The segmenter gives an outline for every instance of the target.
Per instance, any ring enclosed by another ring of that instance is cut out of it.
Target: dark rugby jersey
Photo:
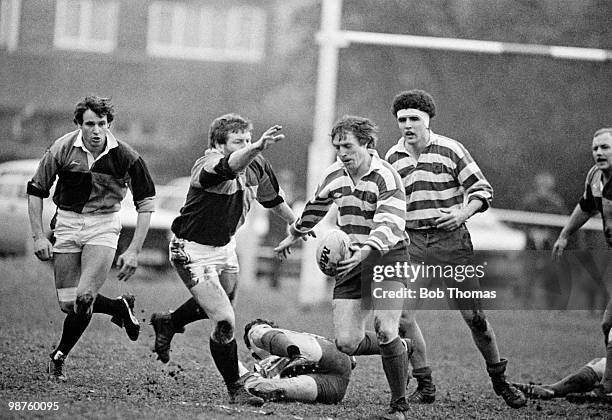
[[[185,204],[180,210],[180,214],[172,224],[172,231],[177,237],[205,245],[216,246],[225,246],[243,223],[254,198],[267,208],[275,207],[284,201],[278,182],[271,166],[260,154],[240,173],[233,172],[228,163],[229,155],[225,156],[217,149],[208,149],[203,157],[199,158],[192,169],[190,184]]]
[[[476,199],[483,201],[480,211],[484,211],[489,207],[493,193],[493,189],[482,173],[480,169],[469,153],[462,144],[452,139],[431,132],[429,143],[420,155],[417,162],[405,148],[403,138],[387,152],[385,159],[396,169],[402,178],[406,194],[406,229],[426,229],[435,227],[435,220],[442,215],[440,209],[457,209],[462,207],[466,195],[468,201]]]
[[[582,210],[588,213],[594,213],[598,211],[601,215],[603,222],[603,230],[608,246],[612,247],[612,183],[603,184],[603,172],[594,165],[588,172],[585,183],[585,189],[583,195],[580,200],[579,204]]]
[[[77,130],[63,136],[54,142],[44,155],[34,176],[27,184],[27,194],[46,199],[57,176],[58,179],[53,199],[58,208],[78,213],[108,213],[117,212],[128,188],[131,189],[137,212],[154,212],[155,186],[144,161],[135,150],[125,143],[118,140],[107,130],[107,146],[105,152],[98,157],[90,168],[87,153],[82,147],[81,131]]]

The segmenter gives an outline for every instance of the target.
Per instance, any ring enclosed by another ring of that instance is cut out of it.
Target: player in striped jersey
[[[398,142],[386,153],[386,159],[400,173],[406,193],[406,229],[410,238],[409,252],[413,262],[429,265],[471,265],[473,249],[469,233],[464,222],[474,214],[486,210],[492,198],[492,188],[476,163],[464,146],[455,140],[436,134],[430,128],[430,119],[436,115],[436,107],[431,94],[421,90],[413,90],[400,93],[393,100],[392,111],[402,135]],[[496,394],[501,395],[509,407],[518,408],[527,404],[523,393],[507,382],[505,375],[507,360],[500,358],[495,336],[492,328],[486,318],[478,299],[455,299],[451,303],[457,307],[470,329],[475,343],[485,360]],[[422,334],[413,324],[412,312],[403,314],[401,323],[402,329],[414,333],[409,336],[414,342],[413,375],[418,381],[417,389],[409,398],[409,402],[433,403],[435,399],[435,390],[425,353],[425,344]],[[474,277],[461,282],[448,283],[448,279],[444,278],[448,286],[469,290],[480,289],[478,279]]]
[[[346,116],[335,122],[331,132],[331,138],[338,160],[326,169],[313,198],[306,204],[301,216],[290,228],[290,233],[275,250],[283,256],[292,245],[309,232],[327,213],[334,202],[338,207],[337,226],[351,237],[351,258],[340,262],[333,293],[333,317],[336,345],[343,352],[349,355],[381,354],[383,368],[391,390],[391,408],[388,414],[393,417],[403,418],[408,406],[405,400],[405,388],[408,372],[408,350],[398,335],[398,323],[401,311],[401,302],[398,308],[368,308],[366,294],[372,278],[368,276],[366,265],[370,261],[382,255],[376,262],[409,261],[405,228],[405,195],[399,175],[390,165],[379,157],[374,149],[377,139],[376,126],[366,118]],[[365,331],[365,324],[372,310],[374,315],[375,332]],[[397,281],[388,284],[403,285]]]

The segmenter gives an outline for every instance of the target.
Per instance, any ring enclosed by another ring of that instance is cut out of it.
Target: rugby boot
[[[228,391],[230,398],[230,404],[249,405],[259,407],[264,404],[264,399],[258,396],[251,394],[244,386],[244,380],[237,380],[232,386],[228,386]]]
[[[119,314],[112,317],[111,321],[120,327],[124,328],[128,336],[131,341],[136,341],[138,338],[140,330],[140,326],[138,321],[133,312],[135,296],[128,294],[119,297],[121,309]]]
[[[500,362],[493,364],[487,364],[487,371],[491,379],[495,393],[503,398],[507,405],[513,408],[520,408],[526,405],[527,400],[524,394],[519,389],[507,382],[505,374],[507,363],[507,359],[500,359]]]
[[[436,388],[433,382],[431,374],[431,368],[427,366],[422,368],[414,369],[412,374],[417,380],[417,388],[411,395],[407,397],[407,402],[411,404],[430,404],[435,402]]]
[[[547,387],[538,384],[528,383],[530,384],[520,383],[516,383],[512,382],[511,385],[515,387],[522,392],[527,398],[532,399],[538,399],[547,400],[551,399],[555,397],[555,392]]]
[[[608,404],[612,405],[612,393],[605,393],[601,386],[598,386],[592,390],[588,392],[578,393],[570,393],[566,395],[566,400],[572,403],[582,404],[583,403],[595,403]]]
[[[163,363],[168,363],[169,359],[170,347],[173,336],[177,333],[182,333],[185,331],[184,327],[177,329],[174,328],[171,321],[171,314],[153,313],[150,320],[150,323],[153,327],[155,334],[154,352],[158,354],[158,359]]]
[[[249,393],[261,398],[266,402],[276,402],[286,400],[286,394],[285,390],[281,389],[277,386],[277,381],[270,381],[264,378],[260,375],[256,373],[249,373],[245,379],[245,387]]]
[[[49,360],[48,365],[48,371],[50,378],[64,382],[67,381],[67,377],[64,372],[64,365],[66,357],[61,351],[57,350],[50,354],[51,360]]]
[[[313,372],[317,364],[301,355],[298,355],[291,358],[288,364],[284,367],[280,373],[280,378],[292,377]]]
[[[390,408],[380,417],[386,420],[403,420],[409,418],[409,411],[410,407],[405,398],[402,397],[398,400],[390,404]]]

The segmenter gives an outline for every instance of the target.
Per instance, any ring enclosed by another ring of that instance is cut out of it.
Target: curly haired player
[[[406,230],[410,238],[409,251],[413,263],[432,265],[470,265],[473,253],[470,234],[464,222],[475,213],[487,210],[494,191],[465,147],[457,141],[432,132],[429,121],[436,115],[436,107],[432,96],[427,92],[417,89],[399,93],[393,100],[392,111],[402,135],[396,144],[387,152],[386,159],[400,173],[406,193]],[[495,393],[502,396],[507,405],[517,409],[527,404],[523,393],[507,382],[505,375],[507,360],[500,358],[495,335],[478,299],[454,299],[452,303],[457,307],[470,330],[475,344],[485,360]],[[423,403],[434,403],[436,390],[425,355],[425,341],[410,312],[405,311],[400,322],[402,330],[408,330],[407,336],[413,340],[414,353],[411,359],[414,368],[412,373],[418,383],[416,391],[408,398],[408,402]],[[480,286],[477,278],[453,283],[453,287],[458,287],[464,290],[478,290]]]

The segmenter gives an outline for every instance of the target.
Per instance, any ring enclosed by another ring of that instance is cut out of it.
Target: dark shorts
[[[410,257],[408,251],[407,244],[403,243],[402,244],[381,256],[377,254],[369,258],[341,279],[336,278],[333,293],[333,299],[361,299],[363,296],[363,291],[370,291],[372,280],[372,267],[376,265],[393,265],[398,262],[410,264]],[[389,278],[388,281],[398,281],[405,282],[406,278]]]
[[[317,402],[329,404],[335,404],[342,400],[345,395],[348,386],[351,373],[351,362],[349,356],[339,351],[333,342],[326,340],[319,340],[322,352],[322,357],[318,364],[316,372],[307,374],[314,379],[317,385]]]
[[[466,226],[462,226],[452,231],[447,231],[435,229],[415,230],[407,230],[410,241],[409,250],[411,261],[415,264],[423,264],[430,269],[429,273],[449,272],[450,267],[463,266],[472,266],[474,253],[470,234]],[[462,276],[461,281],[457,281],[456,277],[443,275],[439,276],[434,275],[419,279],[419,287],[431,288],[435,285],[441,285],[448,288],[457,288],[463,291],[474,291],[481,290],[479,278],[475,275],[470,277]],[[480,300],[475,298],[460,299],[456,298],[449,299],[452,307],[462,309],[478,309],[482,307]],[[439,268],[438,272],[434,267]]]

